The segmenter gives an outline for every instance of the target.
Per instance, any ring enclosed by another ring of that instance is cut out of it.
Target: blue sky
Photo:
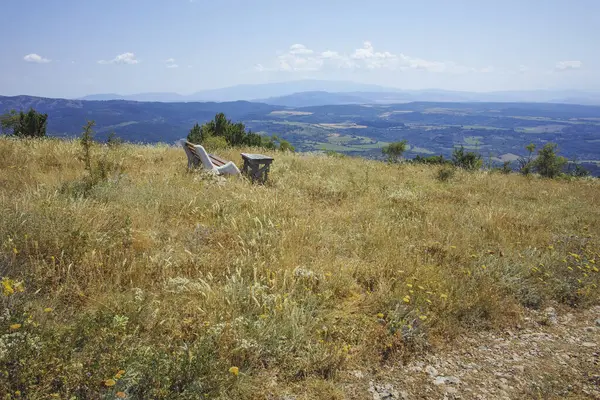
[[[73,97],[96,93],[178,92],[185,94],[197,91],[246,83],[258,83],[304,79],[341,79],[407,89],[433,88],[476,91],[545,89],[575,89],[600,90],[600,1],[594,0],[342,0],[2,0],[0,76],[0,95],[26,94],[59,97]]]

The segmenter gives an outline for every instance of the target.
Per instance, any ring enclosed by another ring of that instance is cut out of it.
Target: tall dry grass
[[[276,153],[269,184],[260,187],[238,179],[215,179],[198,172],[188,173],[184,151],[172,147],[123,145],[113,149],[95,146],[93,160],[107,159],[112,168],[103,179],[81,190],[86,175],[78,141],[18,140],[0,138],[0,276],[4,277],[0,307],[0,395],[35,399],[50,398],[264,398],[293,392],[301,398],[342,398],[349,396],[337,382],[338,373],[357,365],[373,367],[417,354],[454,338],[464,330],[493,329],[518,323],[523,307],[541,307],[553,301],[577,308],[599,303],[600,183],[596,180],[551,180],[486,172],[458,172],[447,182],[439,182],[435,166],[393,165],[360,159]],[[219,155],[240,162],[239,150],[225,150]]]

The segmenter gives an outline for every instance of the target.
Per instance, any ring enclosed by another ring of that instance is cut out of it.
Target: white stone
[[[430,377],[434,378],[434,377],[438,376],[438,371],[432,366],[428,365],[425,369],[425,371]]]

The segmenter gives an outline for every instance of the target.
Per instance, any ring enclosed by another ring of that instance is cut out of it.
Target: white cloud
[[[172,68],[170,69],[176,68],[180,67],[179,66],[176,62],[174,58],[168,58],[170,59],[165,60],[166,66],[168,68]]]
[[[359,61],[362,65],[364,67],[368,69],[378,69],[382,68],[389,69],[395,69],[399,64],[399,57],[396,55],[389,52],[376,52],[371,42],[365,41],[362,48],[356,49],[350,57],[351,59]],[[400,57],[404,57],[401,53]]]
[[[289,72],[300,71],[315,71],[327,68],[340,69],[357,69],[376,70],[380,69],[404,71],[409,70],[420,70],[439,73],[444,72],[457,74],[471,72],[489,73],[494,71],[494,67],[487,67],[480,69],[466,67],[450,61],[432,61],[406,55],[401,53],[395,54],[388,51],[376,51],[371,42],[365,41],[361,47],[348,54],[341,53],[333,50],[327,50],[319,53],[301,44],[294,44],[285,52],[279,55],[271,67],[261,64],[255,65],[255,70],[260,72],[271,71],[285,71]]]
[[[561,61],[556,63],[555,69],[558,71],[562,71],[579,69],[583,66],[581,61],[574,60],[572,61]]]
[[[28,62],[39,63],[49,63],[52,61],[37,54],[33,53],[25,56],[24,57],[24,61]]]
[[[135,58],[135,54],[130,52],[129,52],[118,55],[114,59],[110,60],[101,60],[97,62],[100,64],[127,64],[132,65],[140,63],[138,62],[140,61]]]
[[[301,44],[293,44],[286,53],[279,55],[276,62],[276,67],[270,68],[265,67],[261,64],[259,64],[254,68],[260,71],[274,70],[287,71],[315,71],[321,69],[323,65],[323,61],[319,56],[314,55],[314,51]]]
[[[312,54],[314,50],[309,49],[305,46],[301,44],[295,44],[291,46],[290,47],[289,53],[292,54],[296,54],[300,55],[301,54]]]

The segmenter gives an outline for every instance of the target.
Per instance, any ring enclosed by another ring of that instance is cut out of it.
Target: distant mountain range
[[[467,102],[538,103],[548,103],[594,105],[600,105],[600,93],[569,91],[545,91],[499,92],[478,93],[472,92],[458,92],[435,90],[423,90],[419,91],[369,92],[332,92],[320,91],[295,93],[288,95],[255,100],[257,102],[294,108],[299,107],[354,104],[397,104],[413,102]]]
[[[600,92],[572,90],[548,90],[476,92],[449,91],[436,89],[416,90],[404,90],[376,85],[358,83],[345,81],[298,80],[287,82],[239,85],[220,89],[206,90],[187,95],[175,93],[142,93],[129,95],[109,94],[95,94],[84,97],[78,100],[121,100],[151,102],[224,102],[244,100],[288,107],[298,107],[328,105],[359,104],[395,104],[419,101],[436,102],[538,102],[591,105],[600,105]]]
[[[83,97],[78,100],[121,100],[155,102],[225,102],[241,100],[251,101],[261,98],[267,98],[283,96],[301,92],[323,91],[330,92],[383,92],[396,91],[397,89],[384,87],[376,85],[358,83],[346,81],[300,80],[295,81],[260,84],[249,84],[239,85],[218,89],[206,90],[187,95],[183,95],[176,93],[142,93],[129,95],[109,94],[94,94]]]

